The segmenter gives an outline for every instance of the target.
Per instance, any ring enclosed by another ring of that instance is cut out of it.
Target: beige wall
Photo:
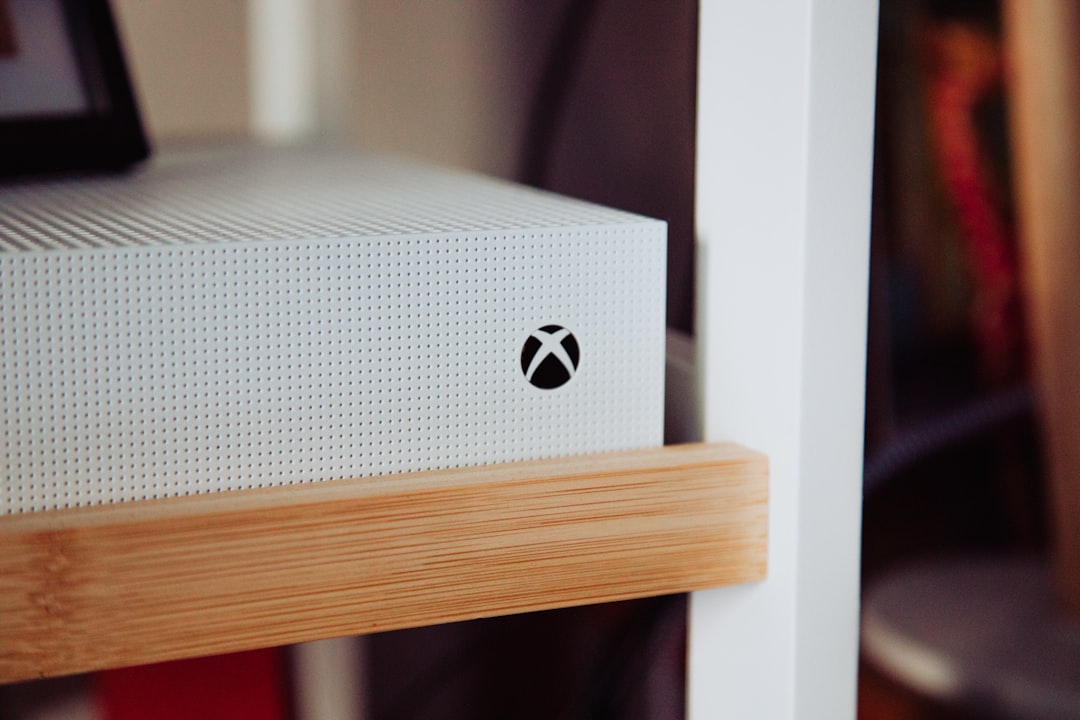
[[[249,126],[248,53],[246,26],[246,2],[239,0],[112,0],[145,125],[154,143],[245,134]]]
[[[550,22],[563,3],[477,0],[311,0],[318,18],[331,17],[333,22],[316,22],[321,41],[318,75],[320,121],[322,126],[370,150],[400,153],[508,176],[514,170],[523,117]],[[247,4],[244,0],[113,0],[147,131],[156,142],[246,135],[250,129]]]
[[[354,11],[355,49],[357,59],[357,94],[350,134],[360,145],[373,150],[397,152],[502,175],[514,173],[525,113],[554,20],[564,3],[508,0],[362,0]]]
[[[403,154],[510,177],[516,170],[524,118],[553,22],[565,3],[513,0],[311,0],[318,36],[317,77],[319,122],[325,133],[339,135],[369,150]],[[145,124],[155,143],[248,135],[251,125],[247,5],[253,0],[113,0]]]

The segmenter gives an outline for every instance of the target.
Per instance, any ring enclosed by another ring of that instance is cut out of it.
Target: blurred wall
[[[154,143],[214,137],[245,135],[249,126],[248,47],[246,3],[242,0],[113,0],[113,6],[145,125]]]
[[[525,0],[452,0],[362,0],[354,11],[358,96],[349,135],[366,148],[423,157],[438,162],[511,177],[516,170],[524,118],[553,26],[566,0],[538,3]]]
[[[502,175],[513,174],[524,114],[550,26],[565,2],[531,3],[520,0],[493,3],[488,0],[312,0],[306,5],[313,14],[318,39],[315,78],[319,132],[344,137],[370,150],[397,153]],[[151,137],[158,142],[246,135],[251,129],[249,5],[262,0],[112,0],[143,116]]]

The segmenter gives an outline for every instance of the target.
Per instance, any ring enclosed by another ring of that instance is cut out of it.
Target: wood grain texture
[[[1076,436],[1080,423],[1080,114],[1080,5],[1073,0],[1009,0],[1002,5],[1007,52],[1012,62],[1010,111],[1025,292],[1033,351],[1033,371],[1039,395],[1048,479],[1048,491],[1061,595],[1069,612],[1080,618],[1080,444]]]
[[[0,682],[70,673],[422,625],[693,590],[764,579],[767,553],[767,461],[763,456],[731,444],[698,444],[622,453],[322,483],[0,517]]]

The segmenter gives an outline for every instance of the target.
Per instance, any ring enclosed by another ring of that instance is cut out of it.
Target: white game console
[[[666,225],[658,221],[481,177],[345,152],[240,148],[172,156],[130,176],[0,185],[0,387],[0,515],[96,504],[654,446],[662,443]]]

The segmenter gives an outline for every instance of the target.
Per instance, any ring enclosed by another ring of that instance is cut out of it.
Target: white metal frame
[[[698,115],[698,355],[705,439],[734,438],[770,456],[770,547],[768,580],[762,584],[696,593],[691,602],[689,702],[690,718],[838,719],[855,717],[864,381],[877,8],[873,0],[705,0],[701,6]]]

